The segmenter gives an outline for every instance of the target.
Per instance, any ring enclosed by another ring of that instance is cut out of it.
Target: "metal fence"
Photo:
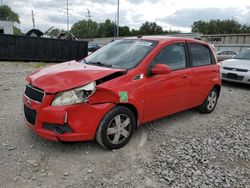
[[[236,52],[237,53],[243,52],[244,51],[248,49],[250,49],[250,44],[214,44],[215,49],[218,51],[222,51],[225,50],[223,51],[231,50]]]
[[[236,52],[239,53],[249,48],[250,48],[250,34],[248,33],[244,33],[246,34],[219,34],[207,35],[203,35],[201,36],[201,40],[202,40],[209,43],[214,45],[217,51],[224,50],[231,50]]]
[[[0,34],[0,60],[21,61],[34,61],[57,62],[61,62],[75,59],[76,60],[82,59],[87,56],[88,52],[88,41],[80,41],[64,40],[58,39],[42,38],[25,36],[3,35]]]

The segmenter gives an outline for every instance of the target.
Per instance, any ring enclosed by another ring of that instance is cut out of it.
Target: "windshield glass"
[[[138,40],[126,39],[124,40],[119,40],[111,43],[105,46],[89,56],[82,61],[83,63],[92,64],[99,66],[105,66],[110,67],[127,69],[131,69],[137,66],[152,49],[156,46],[157,42],[145,40]]]
[[[237,59],[246,59],[250,60],[250,50],[245,50],[247,51],[244,51],[240,53],[233,58]]]

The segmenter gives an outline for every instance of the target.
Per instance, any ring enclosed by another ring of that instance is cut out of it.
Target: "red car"
[[[220,75],[215,53],[212,47],[206,43],[192,39],[160,37],[140,37],[120,40],[111,43],[100,49],[80,62],[72,61],[52,66],[41,70],[28,76],[26,88],[23,96],[24,110],[24,115],[26,122],[31,129],[43,138],[60,141],[80,141],[95,140],[105,148],[116,149],[125,145],[130,139],[137,127],[147,122],[191,108],[198,107],[204,113],[209,113],[214,110],[220,93],[221,83]]]

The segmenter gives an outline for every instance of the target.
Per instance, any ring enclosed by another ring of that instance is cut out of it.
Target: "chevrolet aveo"
[[[206,43],[192,39],[159,37],[141,37],[118,40],[107,45],[79,62],[73,61],[55,65],[33,73],[26,78],[27,82],[23,97],[24,115],[27,125],[40,136],[47,139],[66,142],[95,140],[104,147],[110,149],[116,149],[125,145],[130,139],[137,127],[147,122],[191,108],[198,107],[202,113],[211,113],[215,108],[220,91],[221,83],[219,68],[214,50],[211,46]]]

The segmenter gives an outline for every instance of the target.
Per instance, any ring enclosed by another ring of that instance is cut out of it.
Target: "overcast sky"
[[[120,0],[120,25],[126,25],[132,28],[138,29],[143,22],[148,21],[155,21],[165,29],[178,29],[184,32],[190,32],[192,23],[197,20],[224,19],[229,19],[233,18],[238,20],[241,23],[250,25],[250,0],[169,0]],[[4,4],[8,5],[16,12],[20,15],[20,20],[21,22],[20,27],[24,32],[32,28],[31,10],[33,10],[35,15],[36,26],[43,31],[52,26],[62,29],[66,29],[66,12],[64,9],[66,0],[2,0]],[[92,16],[92,20],[99,22],[109,19],[114,20],[117,9],[117,0],[69,0],[70,6],[70,23],[71,25],[79,20],[86,19],[87,9],[89,9]]]

